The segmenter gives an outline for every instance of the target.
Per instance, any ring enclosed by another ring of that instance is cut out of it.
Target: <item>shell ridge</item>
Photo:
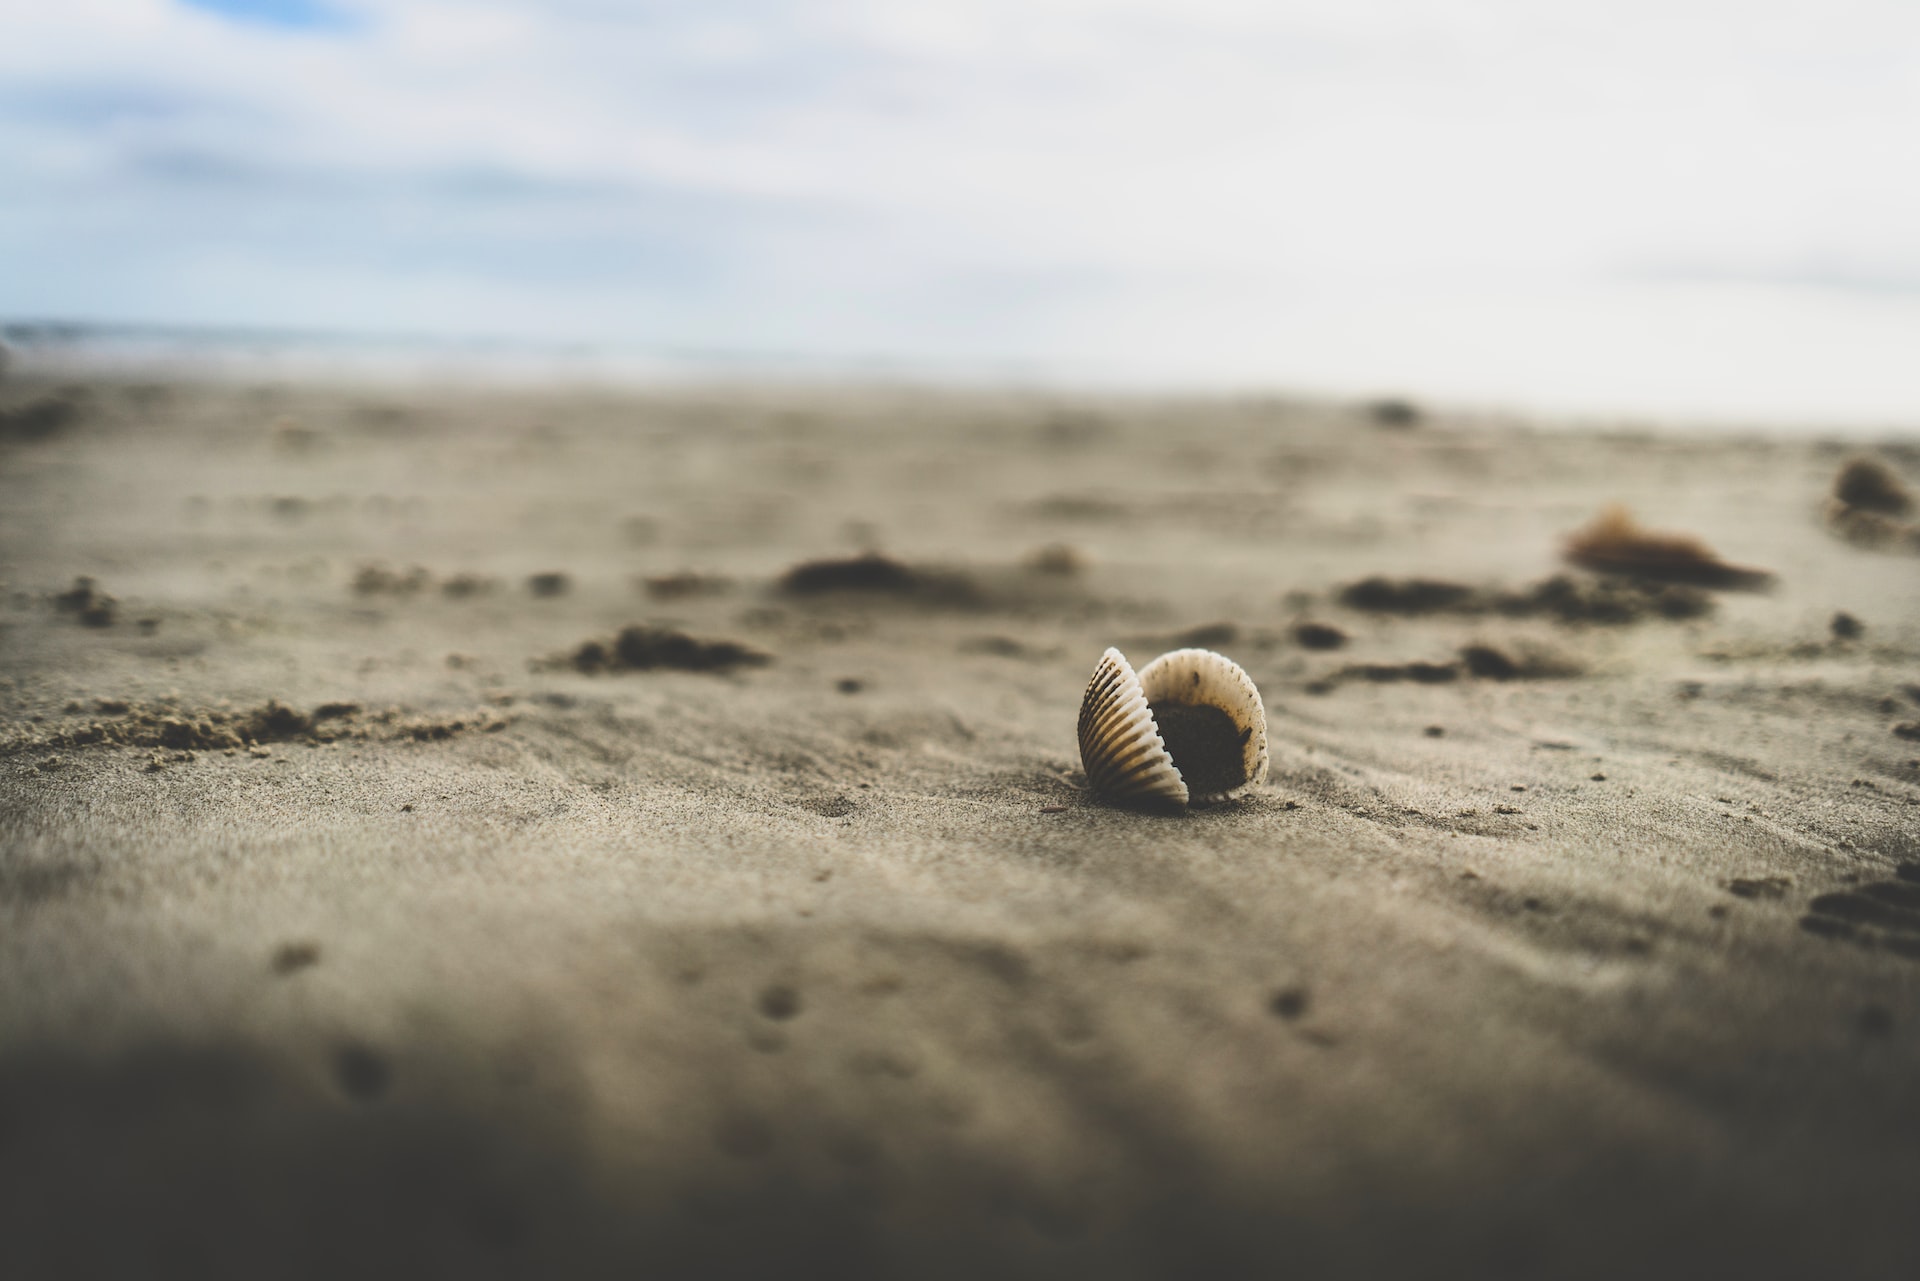
[[[1166,748],[1137,675],[1117,648],[1109,647],[1104,653],[1083,696],[1077,728],[1083,764],[1091,791],[1113,800],[1170,802],[1185,807],[1189,791]]]

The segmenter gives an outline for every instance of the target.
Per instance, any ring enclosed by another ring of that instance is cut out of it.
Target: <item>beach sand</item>
[[[1843,463],[1875,455],[1912,485],[1920,450],[1841,439],[1638,431],[1281,400],[1153,400],[883,389],[439,390],[104,384],[72,392],[12,382],[0,474],[0,1271],[9,1276],[1686,1276],[1915,1277],[1920,1252],[1920,556],[1834,535],[1827,503]],[[1144,661],[1186,643],[1230,654],[1260,685],[1271,727],[1272,777],[1244,802],[1164,818],[1102,807],[1083,794],[1074,725],[1083,686],[1106,645]],[[1759,590],[1635,587],[1568,567],[1562,541],[1613,503],[1774,577]],[[874,551],[893,557],[785,579],[794,565]]]

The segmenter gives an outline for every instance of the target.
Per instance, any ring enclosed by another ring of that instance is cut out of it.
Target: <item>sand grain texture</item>
[[[48,427],[51,390],[10,385],[0,459],[0,1270],[11,1276],[1530,1276],[1916,1276],[1920,1259],[1920,748],[1895,730],[1920,718],[1920,603],[1912,564],[1830,536],[1822,504],[1855,443],[1560,431],[1422,412],[1413,426],[1305,403],[1106,401],[888,391],[390,392],[264,387],[93,388]],[[1098,808],[1081,796],[1073,723],[1085,680],[1108,643],[1143,661],[1199,630],[1248,669],[1268,705],[1273,776],[1246,802],[1167,819]],[[1553,602],[1627,599],[1581,576],[1546,593],[1566,534],[1610,502],[1776,575],[1775,590],[1599,618]],[[1340,603],[1343,588],[1371,579],[1465,585],[1482,607],[1384,611]],[[904,570],[879,586],[794,567],[854,562],[877,547]],[[637,626],[647,662],[553,662]],[[90,627],[57,600],[85,576],[116,608]],[[1355,677],[1423,664],[1449,679]]]

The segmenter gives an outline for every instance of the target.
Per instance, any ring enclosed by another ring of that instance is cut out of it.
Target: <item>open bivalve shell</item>
[[[1107,648],[1083,697],[1078,726],[1081,754],[1091,791],[1110,802],[1147,808],[1177,809],[1239,797],[1265,780],[1269,763],[1264,706],[1257,688],[1236,662],[1204,649],[1182,649],[1160,656],[1137,674],[1117,649]]]

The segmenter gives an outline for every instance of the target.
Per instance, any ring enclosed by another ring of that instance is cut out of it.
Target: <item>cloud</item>
[[[1753,278],[1844,260],[1851,280],[1909,276],[1920,255],[1920,181],[1904,152],[1920,121],[1920,14],[1901,0],[1833,0],[1815,21],[1789,0],[1582,0],[1548,7],[1523,0],[711,0],[699,5],[581,0],[73,1],[53,7],[10,0],[0,82],[0,312],[422,327],[654,342],[1142,364],[1207,332],[1245,378],[1315,378],[1289,351],[1315,307],[1461,306],[1487,322],[1547,293],[1647,284],[1646,263],[1737,262]],[[1376,380],[1429,366],[1412,350],[1378,359]]]

